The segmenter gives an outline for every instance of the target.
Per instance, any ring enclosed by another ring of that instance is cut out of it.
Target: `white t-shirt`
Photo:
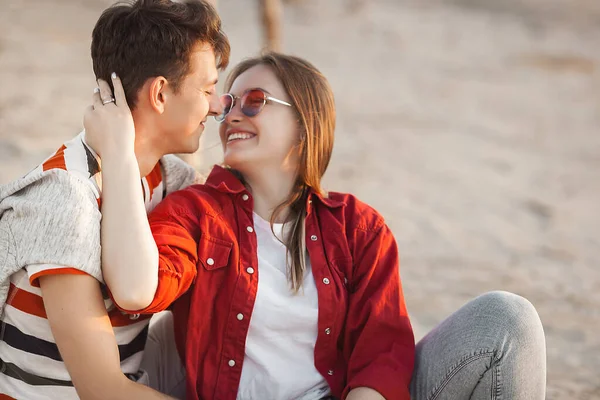
[[[330,392],[327,382],[317,370],[314,364],[314,351],[318,330],[318,295],[310,264],[308,257],[302,290],[295,294],[291,288],[287,276],[286,248],[273,234],[269,223],[254,213],[254,224],[258,245],[258,290],[246,341],[245,354],[237,400],[261,399],[270,400],[300,399],[305,400],[317,400],[327,396]],[[282,238],[283,224],[275,224],[273,229],[278,237]]]

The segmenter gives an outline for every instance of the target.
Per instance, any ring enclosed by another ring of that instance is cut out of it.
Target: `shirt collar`
[[[212,170],[206,181],[206,185],[224,193],[237,194],[247,191],[246,187],[242,183],[238,178],[231,170],[218,165],[215,165]],[[333,199],[326,195],[321,194],[311,189],[307,198],[306,211],[311,209],[313,199],[317,200],[328,208],[338,208],[344,206],[343,202]]]
[[[232,171],[219,165],[215,165],[212,170],[206,181],[206,185],[215,189],[222,192],[233,194],[237,194],[246,191],[246,187],[242,183],[232,172]]]
[[[315,199],[327,207],[332,209],[341,207],[345,205],[345,203],[341,201],[330,198],[328,194],[321,194],[311,189],[307,198],[307,202],[306,207],[307,213],[312,207],[312,203],[314,199]]]

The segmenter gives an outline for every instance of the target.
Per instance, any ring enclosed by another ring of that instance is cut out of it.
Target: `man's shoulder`
[[[162,157],[161,161],[165,174],[166,188],[168,194],[185,188],[191,185],[203,183],[207,179],[194,168],[175,155],[170,154]]]
[[[59,169],[53,169],[46,171],[37,171],[26,176],[1,186],[0,187],[0,203],[13,199],[18,199],[23,200],[28,199],[32,200],[38,198],[43,200],[64,202],[68,199],[76,199],[97,200],[98,196],[97,191],[92,183],[82,179],[74,173]]]
[[[84,132],[82,132],[72,139],[66,142],[52,155],[37,167],[37,172],[56,171],[65,171],[85,181],[89,180],[92,184],[96,183],[94,177],[98,176],[100,169],[100,163],[98,155],[85,143]]]
[[[100,160],[96,153],[85,143],[83,131],[76,136],[62,144],[59,148],[27,174],[6,185],[19,186],[26,185],[40,180],[47,176],[72,176],[92,186],[97,186],[96,178],[99,179],[100,165]]]
[[[56,196],[57,191],[62,192],[68,197],[70,193],[81,191],[91,193],[97,198],[101,195],[97,179],[100,171],[99,162],[97,157],[82,140],[82,133],[74,138],[66,142],[55,152],[42,163],[25,175],[4,185],[0,185],[0,201],[15,195],[31,195],[37,192],[46,193],[48,197]]]

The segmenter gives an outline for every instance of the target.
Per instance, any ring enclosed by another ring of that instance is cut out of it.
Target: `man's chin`
[[[178,156],[188,163],[193,164],[195,163],[193,156],[199,148],[199,145],[195,146],[189,146],[184,148],[182,145],[182,147],[170,152],[169,154],[173,154]]]
[[[192,154],[198,151],[200,147],[200,143],[199,140],[197,140],[190,143],[187,146],[183,147],[182,145],[182,149],[177,153],[182,154]]]

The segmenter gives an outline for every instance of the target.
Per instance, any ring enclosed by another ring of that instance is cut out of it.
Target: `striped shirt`
[[[39,399],[74,399],[78,397],[53,337],[44,306],[38,280],[42,276],[56,274],[87,274],[80,269],[57,264],[40,264],[27,264],[11,276],[7,299],[0,321],[0,399],[9,398],[34,400]],[[91,274],[99,280],[105,304],[115,335],[119,350],[122,372],[135,381],[139,376],[139,368],[148,331],[149,315],[129,315],[122,312],[113,303],[103,282],[101,273]],[[85,143],[84,132],[62,146],[59,150],[28,175],[58,169],[74,175],[94,193],[95,209],[99,212],[102,184],[100,170],[101,164],[97,155]],[[164,159],[141,181],[147,212],[151,211],[168,193],[163,175],[167,178],[170,169],[164,167]],[[175,164],[184,169],[174,172],[196,174],[191,167],[180,162]],[[75,216],[77,204],[71,204]]]

